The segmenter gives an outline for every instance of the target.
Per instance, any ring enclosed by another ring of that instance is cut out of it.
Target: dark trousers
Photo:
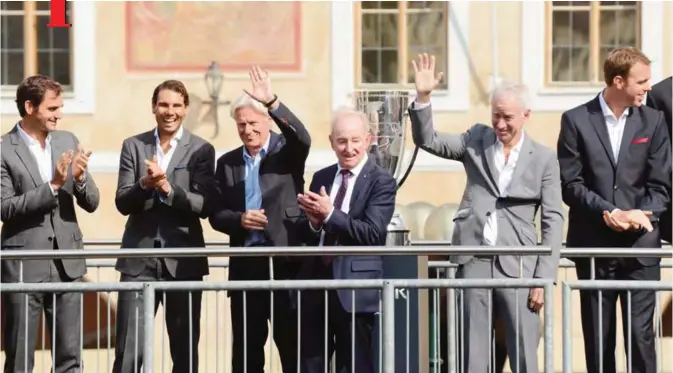
[[[173,364],[172,373],[198,373],[198,347],[200,335],[200,323],[202,291],[168,291],[155,293],[154,313],[158,308],[159,304],[163,304],[171,357]],[[116,332],[115,358],[112,373],[140,373],[143,362],[144,319],[143,306],[143,294],[138,292],[119,292]],[[171,281],[178,281],[168,273],[163,260],[157,259],[154,266],[150,266],[137,276],[121,275],[120,282]],[[202,281],[201,278],[180,280]]]
[[[669,202],[667,211],[662,214],[660,219],[659,226],[661,237],[661,239],[669,243],[672,243],[672,233],[673,227],[672,214],[672,210],[671,205]]]
[[[264,373],[265,357],[265,346],[269,333],[269,322],[272,327],[273,338],[279,354],[283,372],[297,372],[297,315],[290,298],[289,291],[245,291],[232,291],[230,307],[233,333],[232,360],[232,373]],[[273,304],[273,317],[271,312]]]
[[[656,361],[655,338],[653,320],[657,292],[649,290],[631,290],[630,309],[627,291],[602,290],[600,299],[598,291],[579,291],[583,334],[588,373],[611,373],[616,372],[615,350],[616,346],[616,305],[619,298],[623,318],[622,327],[625,343],[625,351],[629,351],[629,337],[632,343],[630,347],[633,356],[626,358],[631,360],[632,373],[656,373]],[[661,277],[659,265],[644,267],[634,259],[596,260],[595,275],[596,280],[630,280],[659,281]],[[591,279],[591,268],[588,261],[576,263],[577,277],[581,280]],[[599,339],[602,339],[602,350],[599,349]],[[599,335],[599,325],[602,325],[602,335]],[[599,315],[599,301],[603,312]],[[601,368],[601,353],[602,355],[602,371]]]
[[[55,336],[55,342],[51,339],[54,359],[52,369],[54,373],[78,373],[83,371],[81,357],[81,311],[82,293],[7,293],[2,295],[5,358],[4,373],[33,372],[34,356],[38,335],[38,329],[42,312],[44,312],[46,324],[50,336]],[[60,261],[56,260],[51,263],[50,270],[49,282],[79,282],[81,278],[71,279],[67,276]]]
[[[329,365],[332,355],[334,355],[336,368],[335,373],[374,373],[374,363],[378,356],[372,349],[373,336],[375,324],[375,316],[371,313],[349,313],[343,307],[336,290],[327,290],[327,303],[325,297],[325,291],[303,291],[301,295],[301,353],[300,364],[302,373],[323,373]],[[314,270],[323,274],[322,278],[331,278],[332,268],[324,265],[320,261],[316,261],[318,268]]]

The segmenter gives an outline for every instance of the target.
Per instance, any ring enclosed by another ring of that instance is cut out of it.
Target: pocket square
[[[186,169],[188,167],[185,165],[181,165],[177,166],[173,169],[176,170]]]
[[[634,139],[632,142],[632,144],[640,144],[648,142],[649,139],[646,137],[642,138]]]

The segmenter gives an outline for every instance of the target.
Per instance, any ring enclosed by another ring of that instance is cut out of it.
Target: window
[[[354,3],[357,24],[355,29],[359,50],[356,56],[356,85],[361,88],[379,88],[386,85],[410,87],[413,83],[413,68],[409,62],[422,52],[436,55],[436,65],[440,71],[446,72],[448,49],[448,3],[443,1],[365,1]],[[441,89],[447,89],[446,79],[443,80]]]
[[[48,28],[50,2],[44,1],[1,1],[0,15],[2,23],[2,42],[0,46],[0,51],[2,66],[0,77],[2,88],[8,87],[12,91],[26,77],[37,74],[49,76],[58,81],[65,87],[66,91],[71,91],[73,82],[72,77],[71,28]],[[67,19],[71,19],[71,2],[66,2],[66,13]]]
[[[666,14],[663,1],[622,2],[608,1],[556,1],[552,2],[528,1],[521,8],[521,80],[530,87],[533,109],[539,111],[564,111],[593,99],[604,84],[602,77],[602,63],[608,52],[616,47],[628,45],[638,47],[652,61],[652,82],[661,80],[664,57],[664,44],[661,40],[665,22],[671,17]]]
[[[554,1],[546,3],[547,10],[548,44],[546,60],[546,81],[548,85],[564,85],[573,84],[590,85],[594,84],[603,85],[602,64],[608,53],[617,47],[628,46],[640,48],[640,2],[634,1]]]
[[[331,9],[331,99],[333,108],[352,104],[352,93],[356,90],[366,89],[377,90],[400,90],[409,92],[412,100],[414,95],[412,61],[420,51],[436,54],[436,70],[444,72],[444,77],[439,88],[432,96],[433,109],[439,111],[464,111],[470,108],[470,73],[467,43],[469,36],[470,2],[420,1],[365,1],[361,2],[333,1]]]

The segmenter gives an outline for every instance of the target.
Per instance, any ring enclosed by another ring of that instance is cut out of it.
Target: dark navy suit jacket
[[[397,188],[395,180],[386,170],[375,164],[372,158],[368,160],[356,179],[350,202],[349,214],[335,209],[328,222],[324,223],[322,229],[337,236],[337,246],[386,246],[387,227],[391,220],[394,211]],[[335,256],[332,261],[333,279],[382,279],[382,256]],[[378,290],[359,290],[355,292],[355,311],[353,308],[351,290],[339,290],[338,294],[343,307],[348,312],[378,312],[379,306]],[[330,193],[338,167],[334,164],[315,173],[309,188],[313,192],[318,193],[322,185]],[[319,245],[321,235],[310,228],[307,218],[303,217],[299,224],[309,246]],[[318,257],[306,257],[300,271],[300,278],[310,278]]]

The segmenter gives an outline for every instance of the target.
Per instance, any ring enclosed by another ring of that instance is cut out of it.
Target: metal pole
[[[383,355],[382,362],[383,373],[395,373],[395,318],[394,314],[395,306],[395,286],[389,281],[384,281],[382,295],[382,325],[383,325],[381,346]]]
[[[153,373],[154,359],[154,315],[155,293],[153,285],[150,283],[145,283],[143,286],[143,317],[144,321],[143,328],[144,337],[143,354],[144,358],[143,365],[143,373]]]
[[[544,369],[545,373],[554,373],[554,356],[553,341],[554,337],[553,318],[553,311],[554,307],[553,303],[554,297],[554,283],[547,283],[544,288],[544,323],[545,321],[544,330]]]
[[[572,325],[571,321],[572,309],[571,304],[572,289],[564,282],[562,286],[562,324],[563,330],[562,339],[563,347],[562,351],[563,359],[563,373],[573,373],[572,348]]]

